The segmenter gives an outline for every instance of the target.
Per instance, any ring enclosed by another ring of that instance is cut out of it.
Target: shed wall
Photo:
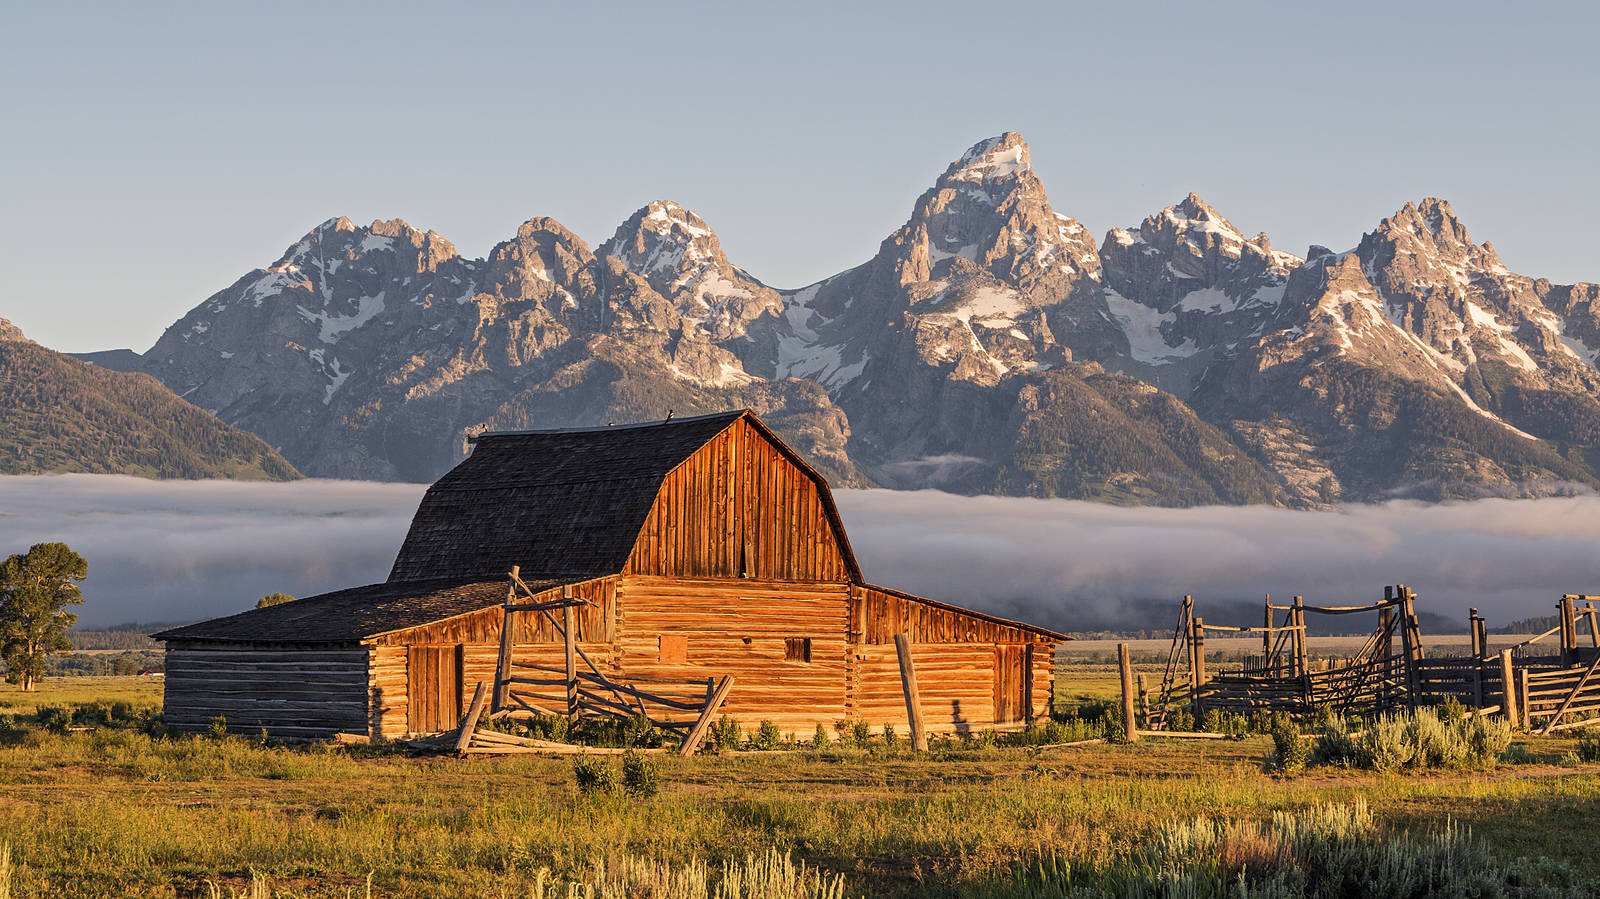
[[[225,717],[229,732],[257,735],[264,727],[271,736],[282,738],[322,738],[338,732],[366,732],[368,655],[364,648],[308,649],[249,645],[223,648],[201,644],[169,645],[165,654],[164,711],[166,726],[181,731],[199,731],[208,728],[213,717]]]

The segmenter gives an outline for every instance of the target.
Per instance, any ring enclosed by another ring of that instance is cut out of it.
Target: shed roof
[[[860,577],[824,479],[745,409],[722,413],[628,426],[484,434],[477,438],[474,452],[427,490],[391,571],[390,582],[445,578],[461,581],[503,578],[514,564],[532,577],[595,577],[622,572],[666,476],[717,435],[745,416],[796,465],[817,483],[851,571]]]
[[[503,604],[508,591],[505,579],[471,583],[428,581],[375,584],[341,590],[167,630],[151,635],[158,640],[257,643],[314,643],[345,644]],[[526,581],[531,590],[540,591],[571,582],[564,580]]]

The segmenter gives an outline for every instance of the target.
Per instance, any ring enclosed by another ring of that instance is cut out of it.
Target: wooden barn
[[[478,683],[505,683],[511,670],[558,672],[580,657],[596,683],[707,684],[732,676],[721,710],[751,729],[763,718],[805,738],[816,725],[845,720],[906,729],[908,718],[894,636],[908,634],[926,727],[931,733],[1018,726],[1049,713],[1057,633],[865,583],[825,480],[747,410],[636,426],[482,435],[470,456],[427,490],[386,582],[348,589],[165,631],[165,721],[173,728],[195,731],[224,716],[230,730],[295,738],[346,732],[387,739],[455,728]]]

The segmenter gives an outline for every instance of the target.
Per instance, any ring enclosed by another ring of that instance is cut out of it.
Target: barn
[[[907,634],[927,731],[949,732],[1021,726],[1049,713],[1058,633],[866,583],[825,480],[748,410],[639,425],[481,435],[470,456],[427,489],[387,580],[165,631],[165,722],[177,730],[200,730],[222,716],[233,731],[312,739],[343,732],[388,739],[453,729],[480,682],[493,685],[510,670],[558,672],[580,658],[597,684],[697,684],[732,678],[720,710],[750,728],[764,718],[801,735],[842,720],[905,728],[908,717],[894,635]]]

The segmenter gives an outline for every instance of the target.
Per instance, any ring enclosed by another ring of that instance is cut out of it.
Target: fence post
[[[576,719],[579,709],[579,699],[576,660],[576,637],[571,585],[567,585],[563,590],[563,599],[566,603],[563,607],[563,625],[565,649],[565,669],[568,718]]]
[[[497,713],[506,709],[509,701],[510,678],[512,674],[513,630],[513,613],[507,609],[502,616],[502,629],[496,669],[496,675],[491,704],[491,711]],[[514,604],[516,597],[516,583],[519,577],[520,565],[513,565],[509,573],[507,596],[504,605],[508,607]]]
[[[1273,673],[1269,669],[1270,664],[1272,640],[1272,612],[1270,598],[1270,594],[1266,594],[1264,601],[1264,613],[1263,624],[1264,628],[1262,637],[1263,651],[1262,674],[1269,676]]]
[[[1597,612],[1592,601],[1589,601],[1585,610],[1585,615],[1590,629],[1592,646],[1596,648],[1600,648],[1600,625],[1597,625]]]
[[[1528,730],[1532,728],[1532,714],[1530,698],[1529,671],[1525,668],[1518,669],[1518,685],[1519,701],[1518,705],[1521,715],[1521,725],[1523,729]]]
[[[1136,742],[1139,737],[1135,706],[1134,681],[1128,645],[1124,643],[1118,643],[1118,655],[1122,694],[1122,708],[1127,742]]]
[[[1191,639],[1194,662],[1194,682],[1193,697],[1194,713],[1197,724],[1205,712],[1201,694],[1207,679],[1206,675],[1203,619],[1197,615],[1193,620],[1193,633]]]
[[[1151,714],[1145,673],[1138,673],[1137,678],[1139,712],[1141,723],[1141,729],[1147,730],[1151,729]]]
[[[1561,665],[1571,665],[1578,661],[1578,625],[1571,595],[1563,595],[1559,604],[1561,611]]]
[[[1520,716],[1518,710],[1516,681],[1514,675],[1514,669],[1511,649],[1503,649],[1500,653],[1500,662],[1502,681],[1502,708],[1507,719],[1514,728],[1520,723]]]

